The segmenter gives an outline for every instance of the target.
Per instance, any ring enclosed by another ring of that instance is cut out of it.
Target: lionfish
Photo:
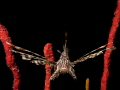
[[[51,66],[52,67],[54,67],[54,71],[50,78],[50,80],[54,80],[56,78],[61,74],[64,73],[68,73],[75,79],[77,78],[75,74],[75,70],[73,68],[75,65],[76,64],[80,62],[83,62],[90,58],[96,58],[94,57],[101,55],[99,54],[103,54],[103,51],[107,50],[105,49],[115,50],[115,47],[114,46],[109,48],[105,48],[107,49],[104,48],[108,45],[106,44],[104,45],[99,47],[84,55],[78,59],[72,62],[70,61],[67,48],[66,49],[67,39],[67,33],[65,33],[65,42],[63,46],[63,52],[58,51],[60,50],[57,51],[61,54],[59,60],[55,62],[56,61],[51,61],[49,60],[45,57],[29,50],[23,48],[18,46],[16,46],[10,43],[6,42],[8,44],[13,46],[16,50],[10,50],[15,53],[19,53],[22,57],[23,60],[28,60],[32,63],[36,64],[37,65],[45,65],[47,64]],[[32,54],[29,54],[22,52],[23,51],[25,51],[30,53]],[[107,43],[110,44],[112,43]],[[17,51],[20,50],[21,50],[21,51]],[[98,50],[100,51],[97,51]],[[98,52],[95,52],[96,51]]]

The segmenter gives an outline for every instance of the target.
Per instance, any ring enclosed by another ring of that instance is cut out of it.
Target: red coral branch
[[[111,53],[112,55],[112,50],[107,49],[104,55],[104,68],[103,75],[101,79],[101,90],[106,90],[107,88],[107,82],[109,75],[109,67],[111,59],[110,58]],[[112,26],[109,33],[108,43],[115,42],[114,41],[115,36],[118,26],[119,26],[120,14],[120,0],[118,0],[117,5],[117,7],[114,14],[115,15],[113,19]],[[114,43],[110,44],[108,44],[107,47],[108,48],[112,47],[113,45],[114,47]]]
[[[7,65],[11,70],[13,74],[14,79],[13,84],[13,88],[12,86],[13,90],[19,90],[20,82],[20,76],[18,67],[14,61],[14,56],[12,52],[9,50],[12,50],[14,48],[6,43],[7,42],[12,43],[12,42],[9,36],[7,29],[1,24],[0,25],[0,40],[2,41],[4,48],[6,56],[6,63]]]
[[[52,49],[52,44],[51,43],[47,43],[44,47],[44,56],[48,59],[52,61],[54,61],[54,57]],[[51,74],[51,67],[48,65],[45,66],[46,72],[45,85],[45,89],[43,90],[50,90],[50,79],[49,81]]]

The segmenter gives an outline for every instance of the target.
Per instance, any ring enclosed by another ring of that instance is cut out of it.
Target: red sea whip
[[[7,28],[5,28],[1,23],[0,25],[0,40],[1,40],[5,51],[6,57],[6,63],[8,67],[9,67],[12,72],[14,80],[13,83],[13,87],[12,85],[13,90],[19,90],[20,82],[20,75],[18,67],[15,62],[14,60],[14,56],[12,52],[9,50],[12,50],[14,48],[6,43],[7,42],[12,43],[11,38],[10,40],[9,34],[7,30]]]
[[[114,46],[114,41],[115,36],[117,29],[119,25],[120,17],[120,0],[118,0],[117,3],[117,7],[114,13],[115,16],[113,18],[112,25],[109,33],[108,42],[109,43],[113,42],[112,44],[108,44],[106,48],[110,48],[110,47]],[[104,69],[103,74],[101,80],[101,90],[107,90],[107,82],[109,75],[110,71],[109,73],[109,69],[110,61],[111,61],[110,57],[112,53],[112,50],[108,49],[107,49],[104,55]]]

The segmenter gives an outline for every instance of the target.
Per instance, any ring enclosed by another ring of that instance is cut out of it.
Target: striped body
[[[75,70],[74,72],[73,66],[70,61],[69,58],[68,54],[65,48],[64,50],[61,54],[60,58],[59,59],[56,63],[55,67],[55,71],[50,78],[50,80],[52,80],[59,76],[59,74],[64,73],[68,73],[75,79],[76,79]]]

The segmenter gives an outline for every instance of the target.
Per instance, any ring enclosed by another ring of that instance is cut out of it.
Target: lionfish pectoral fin
[[[72,70],[68,72],[73,78],[74,79],[76,80],[77,78],[75,74],[74,70]]]
[[[75,74],[71,73],[69,73],[73,78],[74,79],[76,80],[77,78]]]
[[[50,80],[54,80],[56,78],[60,75],[59,71],[55,71],[50,78]]]

